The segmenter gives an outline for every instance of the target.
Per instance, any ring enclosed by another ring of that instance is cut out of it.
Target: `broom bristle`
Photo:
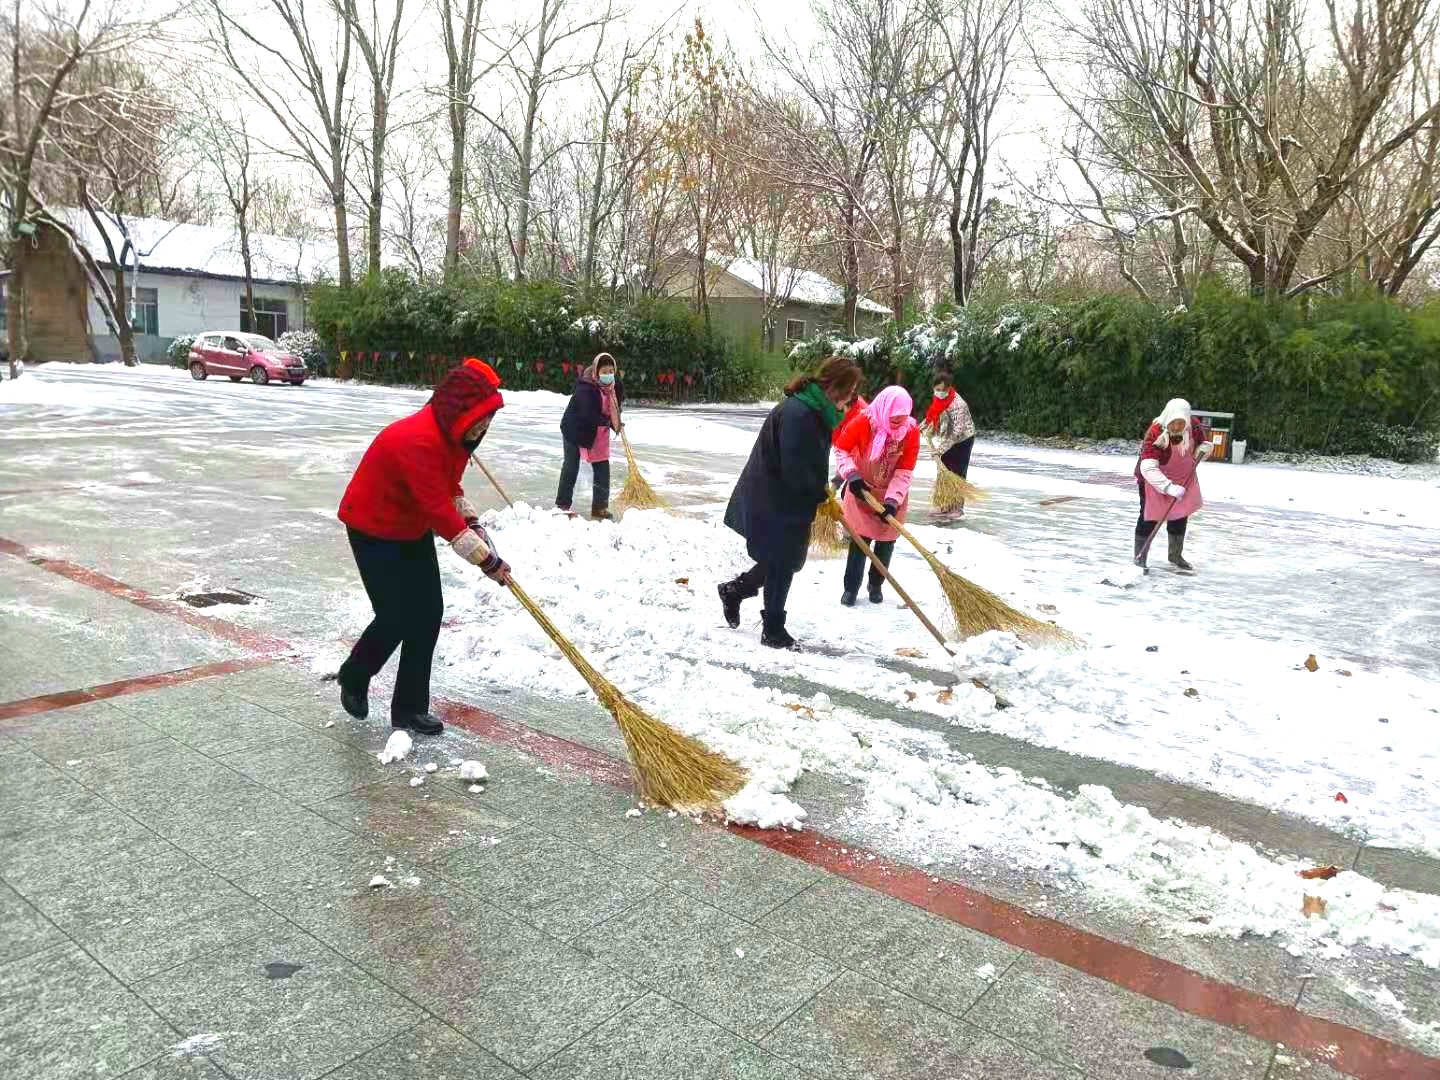
[[[819,558],[837,557],[848,549],[848,540],[841,529],[843,519],[840,508],[833,498],[828,497],[817,509],[811,528],[809,550],[812,556]]]
[[[679,810],[695,811],[713,807],[743,788],[748,776],[740,765],[658,720],[634,705],[568,641],[543,611],[512,579],[508,587],[590,686],[593,692],[614,718],[626,743],[641,800]]]
[[[952,628],[960,639],[994,630],[1011,632],[1032,645],[1078,646],[1079,642],[1072,634],[1055,624],[1031,617],[1005,603],[999,596],[954,572],[930,552],[924,554],[938,579],[947,602]]]
[[[620,510],[631,509],[668,509],[667,505],[641,475],[627,438],[624,443],[628,469],[626,482],[617,500],[617,505]]]

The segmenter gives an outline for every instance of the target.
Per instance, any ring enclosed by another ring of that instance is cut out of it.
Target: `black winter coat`
[[[580,378],[576,384],[561,420],[560,429],[565,440],[587,450],[593,446],[598,430],[609,426],[610,420],[604,408],[601,387],[595,383]],[[617,403],[623,407],[624,395],[622,383],[618,379],[614,385]]]
[[[775,407],[764,422],[745,467],[732,494],[724,519],[726,525],[746,538],[748,554],[759,563],[778,563],[797,572],[804,565],[809,543],[809,533],[816,510],[826,497],[831,434],[822,417],[805,403],[791,395]]]

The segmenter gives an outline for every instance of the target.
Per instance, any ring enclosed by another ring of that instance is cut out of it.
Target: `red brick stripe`
[[[1199,1017],[1270,1042],[1279,1042],[1361,1080],[1440,1080],[1440,1060],[1369,1034],[1304,1014],[1297,1009],[1240,987],[1223,983],[1137,949],[1045,917],[953,881],[934,879],[917,869],[868,850],[813,832],[788,832],[729,825],[732,833],[1026,950]],[[440,701],[435,708],[446,721],[496,743],[517,748],[546,763],[572,769],[598,781],[622,788],[630,787],[630,766],[593,748],[510,721],[470,704]],[[0,552],[15,555],[47,570],[159,613],[170,614],[226,640],[265,652],[254,663],[266,662],[291,649],[286,643],[151,596],[104,575],[67,562],[35,556],[22,545],[0,538]],[[164,686],[173,673],[151,677]],[[105,688],[73,692],[82,696]]]
[[[278,657],[250,657],[194,666],[163,673],[146,675],[87,688],[28,698],[0,704],[0,721],[66,708],[76,705],[253,669],[277,662]]]

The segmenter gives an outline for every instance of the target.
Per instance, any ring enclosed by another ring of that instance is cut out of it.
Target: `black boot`
[[[1193,566],[1183,558],[1183,552],[1184,536],[1180,534],[1169,534],[1168,561],[1179,570],[1186,572],[1193,572]]]
[[[868,598],[872,604],[878,604],[883,603],[883,593],[882,591],[883,583],[881,579],[870,579],[868,589]]]
[[[842,606],[851,607],[855,606],[857,599],[857,590],[847,589],[843,591],[840,602]]]
[[[357,685],[354,680],[347,680],[343,671],[336,677],[340,688],[340,699],[342,707],[353,719],[364,720],[368,717],[368,687],[364,685]]]
[[[1137,532],[1134,537],[1134,561],[1137,566],[1148,571],[1147,562],[1146,542],[1148,538],[1147,534]]]
[[[734,630],[740,626],[741,618],[741,603],[744,598],[735,582],[722,582],[717,588],[722,604],[722,612],[727,625]]]
[[[392,728],[408,730],[420,735],[439,735],[444,727],[443,722],[431,714],[427,713],[411,713],[392,716]]]
[[[786,615],[784,611],[776,613],[766,611],[762,613],[763,627],[761,642],[764,646],[780,649],[790,649],[795,647],[796,642],[786,631],[785,627]]]

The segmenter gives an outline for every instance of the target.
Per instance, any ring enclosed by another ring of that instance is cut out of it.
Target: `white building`
[[[305,241],[263,234],[250,235],[256,324],[252,329],[244,303],[245,279],[237,230],[230,228],[181,224],[154,219],[125,217],[123,233],[118,223],[106,220],[106,231],[117,257],[128,248],[126,289],[135,288],[136,350],[141,360],[161,360],[173,338],[209,330],[253,331],[271,337],[306,326],[304,285],[336,275],[337,254],[334,242]],[[88,311],[92,338],[101,360],[119,359],[120,345],[105,311],[92,294]],[[109,250],[91,218],[82,211],[72,209],[61,212],[101,267],[111,270]],[[138,255],[139,274],[134,272]]]

